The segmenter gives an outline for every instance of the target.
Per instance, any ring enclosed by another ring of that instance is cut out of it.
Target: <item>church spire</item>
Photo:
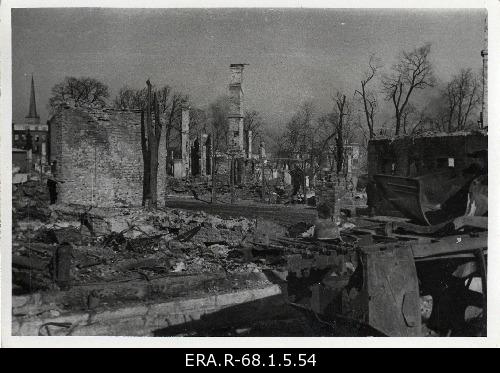
[[[27,117],[26,118],[32,119],[39,120],[39,117],[37,113],[36,106],[35,92],[34,81],[33,75],[32,74],[31,81],[31,87],[30,98],[29,113]]]

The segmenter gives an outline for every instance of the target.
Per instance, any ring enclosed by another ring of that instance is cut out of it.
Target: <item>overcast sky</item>
[[[190,96],[195,106],[204,107],[220,95],[226,94],[229,80],[229,63],[248,63],[244,76],[245,106],[260,111],[271,124],[282,125],[302,101],[312,100],[319,109],[327,111],[337,90],[352,94],[372,52],[376,54],[388,69],[402,49],[409,50],[428,42],[432,43],[431,57],[438,79],[447,80],[461,68],[470,67],[478,70],[482,64],[480,52],[484,44],[484,10],[285,10],[250,10],[100,9],[14,9],[12,13],[13,63],[13,121],[22,121],[28,110],[30,77],[33,72],[35,79],[38,111],[44,123],[47,119],[47,106],[51,87],[67,76],[88,76],[96,78],[109,85],[112,99],[122,85],[143,88],[148,77],[157,85],[168,84]]]

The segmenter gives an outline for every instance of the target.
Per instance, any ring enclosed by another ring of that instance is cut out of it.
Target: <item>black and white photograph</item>
[[[493,337],[488,326],[495,315],[488,311],[488,126],[499,117],[488,116],[488,35],[492,33],[486,1],[471,1],[473,8],[437,8],[345,7],[212,7],[130,8],[117,2],[114,7],[17,6],[14,0],[1,13],[8,16],[10,58],[2,72],[2,199],[2,268],[3,316],[11,337],[180,337],[237,337],[240,341],[252,337],[436,337],[443,341],[459,337]]]

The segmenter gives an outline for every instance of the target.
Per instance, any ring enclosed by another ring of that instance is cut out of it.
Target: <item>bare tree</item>
[[[289,156],[286,141],[283,141],[284,136],[283,129],[281,129],[276,126],[267,126],[262,128],[262,130],[256,138],[257,144],[261,143],[265,138],[266,151],[270,152],[278,157],[285,158]]]
[[[335,143],[333,134],[337,133],[336,132],[336,127],[338,120],[338,114],[335,110],[325,114],[318,118],[318,124],[315,132],[318,138],[317,155],[318,162],[320,163],[325,160],[326,157],[329,161],[329,165],[330,169],[333,169],[336,157],[334,156],[335,152]]]
[[[314,134],[313,127],[314,106],[313,106],[312,102],[304,102],[298,109],[286,126],[287,130],[286,137],[287,145],[289,153],[294,154],[308,154],[311,149],[311,140]]]
[[[132,110],[138,110],[142,109],[145,105],[147,98],[147,88],[142,89],[140,90],[131,88],[127,86],[123,86],[119,91],[117,95],[114,100],[114,104],[115,108],[125,110],[129,109]]]
[[[109,98],[109,91],[108,86],[94,78],[86,77],[82,77],[78,78],[74,77],[66,77],[64,81],[53,86],[52,90],[52,96],[49,100],[49,107],[52,112],[56,110],[60,105],[68,104],[72,104],[76,106],[103,107],[106,104],[105,99]]]
[[[190,133],[196,135],[200,133],[208,134],[210,131],[208,118],[207,113],[205,110],[195,107],[190,107]]]
[[[371,54],[369,61],[369,69],[365,72],[363,77],[360,82],[361,84],[361,90],[355,90],[355,95],[359,95],[362,103],[370,139],[374,138],[374,118],[377,108],[377,99],[374,93],[367,88],[369,84],[375,77],[380,66],[375,56]]]
[[[180,133],[180,127],[182,107],[186,105],[189,101],[188,96],[178,92],[174,92],[170,86],[166,85],[158,89],[151,85],[151,90],[156,94],[159,109],[159,113],[165,124],[165,144],[167,152],[167,166],[172,161],[168,152],[172,139],[172,131],[177,129]],[[147,106],[148,98],[149,86],[142,89],[137,89],[126,87],[121,88],[114,101],[115,107],[119,109],[142,110]]]
[[[431,63],[429,57],[431,45],[428,43],[421,47],[417,48],[410,52],[403,51],[397,64],[393,66],[391,74],[384,76],[382,80],[383,88],[387,100],[392,102],[394,106],[396,123],[395,134],[399,136],[403,122],[403,115],[411,97],[415,90],[434,86],[435,80]]]
[[[337,166],[336,170],[338,175],[342,171],[344,159],[344,126],[346,123],[345,118],[348,114],[349,109],[346,103],[346,96],[338,92],[335,101],[337,107],[338,115],[337,134],[335,139],[336,147],[336,155]]]
[[[455,87],[453,83],[449,82],[446,86],[443,91],[443,97],[446,103],[446,114],[447,132],[452,132],[453,119],[457,105],[456,97],[455,92]]]
[[[410,102],[405,108],[401,116],[402,120],[402,132],[403,134],[407,134],[413,131],[413,129],[420,118],[419,119],[419,114],[420,114],[415,106]]]
[[[244,115],[244,120],[243,118],[244,126],[245,142],[247,142],[248,134],[251,130],[252,136],[252,144],[259,134],[259,131],[263,125],[263,120],[259,112],[254,110],[252,111],[246,111]],[[253,149],[249,149],[250,153]]]
[[[320,149],[324,150],[333,138],[334,141],[335,157],[337,175],[342,171],[344,162],[344,143],[346,139],[350,142],[351,138],[351,106],[345,95],[339,92],[338,91],[334,99],[334,111],[328,117],[332,127],[330,134],[322,142]]]
[[[188,96],[178,92],[174,92],[171,87],[167,85],[157,88],[153,85],[151,85],[152,92],[156,94],[161,116],[165,121],[167,130],[175,127],[180,116],[182,106],[187,104],[188,100]],[[148,88],[137,89],[126,87],[121,88],[114,101],[115,107],[119,109],[142,110],[147,103]]]
[[[447,129],[449,133],[455,130],[461,130],[467,127],[468,121],[472,112],[476,109],[480,102],[480,84],[478,78],[469,67],[468,69],[463,69],[456,75],[452,79],[446,86],[443,93],[447,104],[447,120],[448,124]]]
[[[212,134],[214,145],[214,151],[224,151],[227,149],[228,139],[228,131],[229,125],[228,118],[230,107],[230,100],[229,96],[219,96],[215,101],[210,104],[208,109],[209,115],[210,120],[212,125]]]
[[[165,91],[163,94],[160,94],[163,110],[165,117],[165,136],[166,140],[165,144],[167,155],[167,167],[173,160],[168,152],[171,143],[172,137],[172,130],[177,129],[180,135],[181,129],[181,121],[182,111],[183,107],[187,106],[189,101],[188,97],[180,93],[175,93],[172,95],[167,95]]]

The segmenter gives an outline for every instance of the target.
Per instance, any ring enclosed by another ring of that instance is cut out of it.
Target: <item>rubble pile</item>
[[[69,282],[73,286],[96,283],[123,281],[133,279],[152,279],[156,276],[207,273],[223,273],[227,275],[275,270],[286,271],[290,255],[294,261],[302,258],[313,259],[319,255],[336,255],[335,247],[344,252],[342,241],[318,254],[310,252],[315,245],[279,241],[285,237],[292,239],[311,236],[302,232],[310,231],[311,224],[288,229],[272,222],[244,219],[225,219],[202,212],[191,212],[174,209],[147,210],[142,208],[91,208],[83,206],[58,204],[49,206],[46,201],[45,190],[40,184],[28,183],[19,186],[15,193],[13,208],[13,275],[14,291],[21,294],[41,290],[60,289],[61,283],[58,279],[60,263],[56,262],[60,248],[71,247]]]
[[[71,278],[73,284],[115,280],[133,273],[148,278],[157,274],[174,273],[190,273],[223,271],[229,273],[247,270],[246,266],[227,258],[231,250],[244,246],[253,239],[255,223],[246,219],[237,219],[225,220],[202,212],[190,213],[179,210],[163,210],[147,211],[139,208],[133,209],[92,209],[63,205],[49,207],[45,204],[37,202],[26,202],[22,195],[18,195],[17,201],[13,210],[14,220],[13,228],[14,240],[13,252],[15,272],[15,278],[21,286],[26,286],[22,273],[29,274],[30,279],[26,279],[31,290],[48,287],[51,282],[51,258],[61,244],[70,244],[72,248],[72,267]],[[33,275],[39,269],[44,269],[37,278],[33,282]],[[23,195],[30,198],[24,190]]]
[[[33,220],[46,221],[49,217],[50,213],[48,210],[48,199],[49,201],[48,192],[46,186],[35,180],[31,180],[21,184],[12,184],[13,190],[12,189],[13,198],[13,219],[26,220],[28,219]]]
[[[287,228],[276,222],[258,219],[254,220],[244,218],[226,219],[205,213],[175,209],[113,208],[63,204],[49,205],[44,187],[39,183],[23,183],[15,189],[13,201],[13,248],[12,256],[13,294],[20,305],[13,308],[19,334],[32,334],[34,329],[75,315],[79,312],[100,312],[100,317],[147,305],[165,302],[194,300],[223,294],[237,302],[247,294],[280,294],[285,289],[286,298],[298,303],[307,302],[313,287],[325,276],[338,293],[357,266],[357,258],[354,244],[341,239],[319,242],[311,238],[314,227],[308,223],[301,223]]]

